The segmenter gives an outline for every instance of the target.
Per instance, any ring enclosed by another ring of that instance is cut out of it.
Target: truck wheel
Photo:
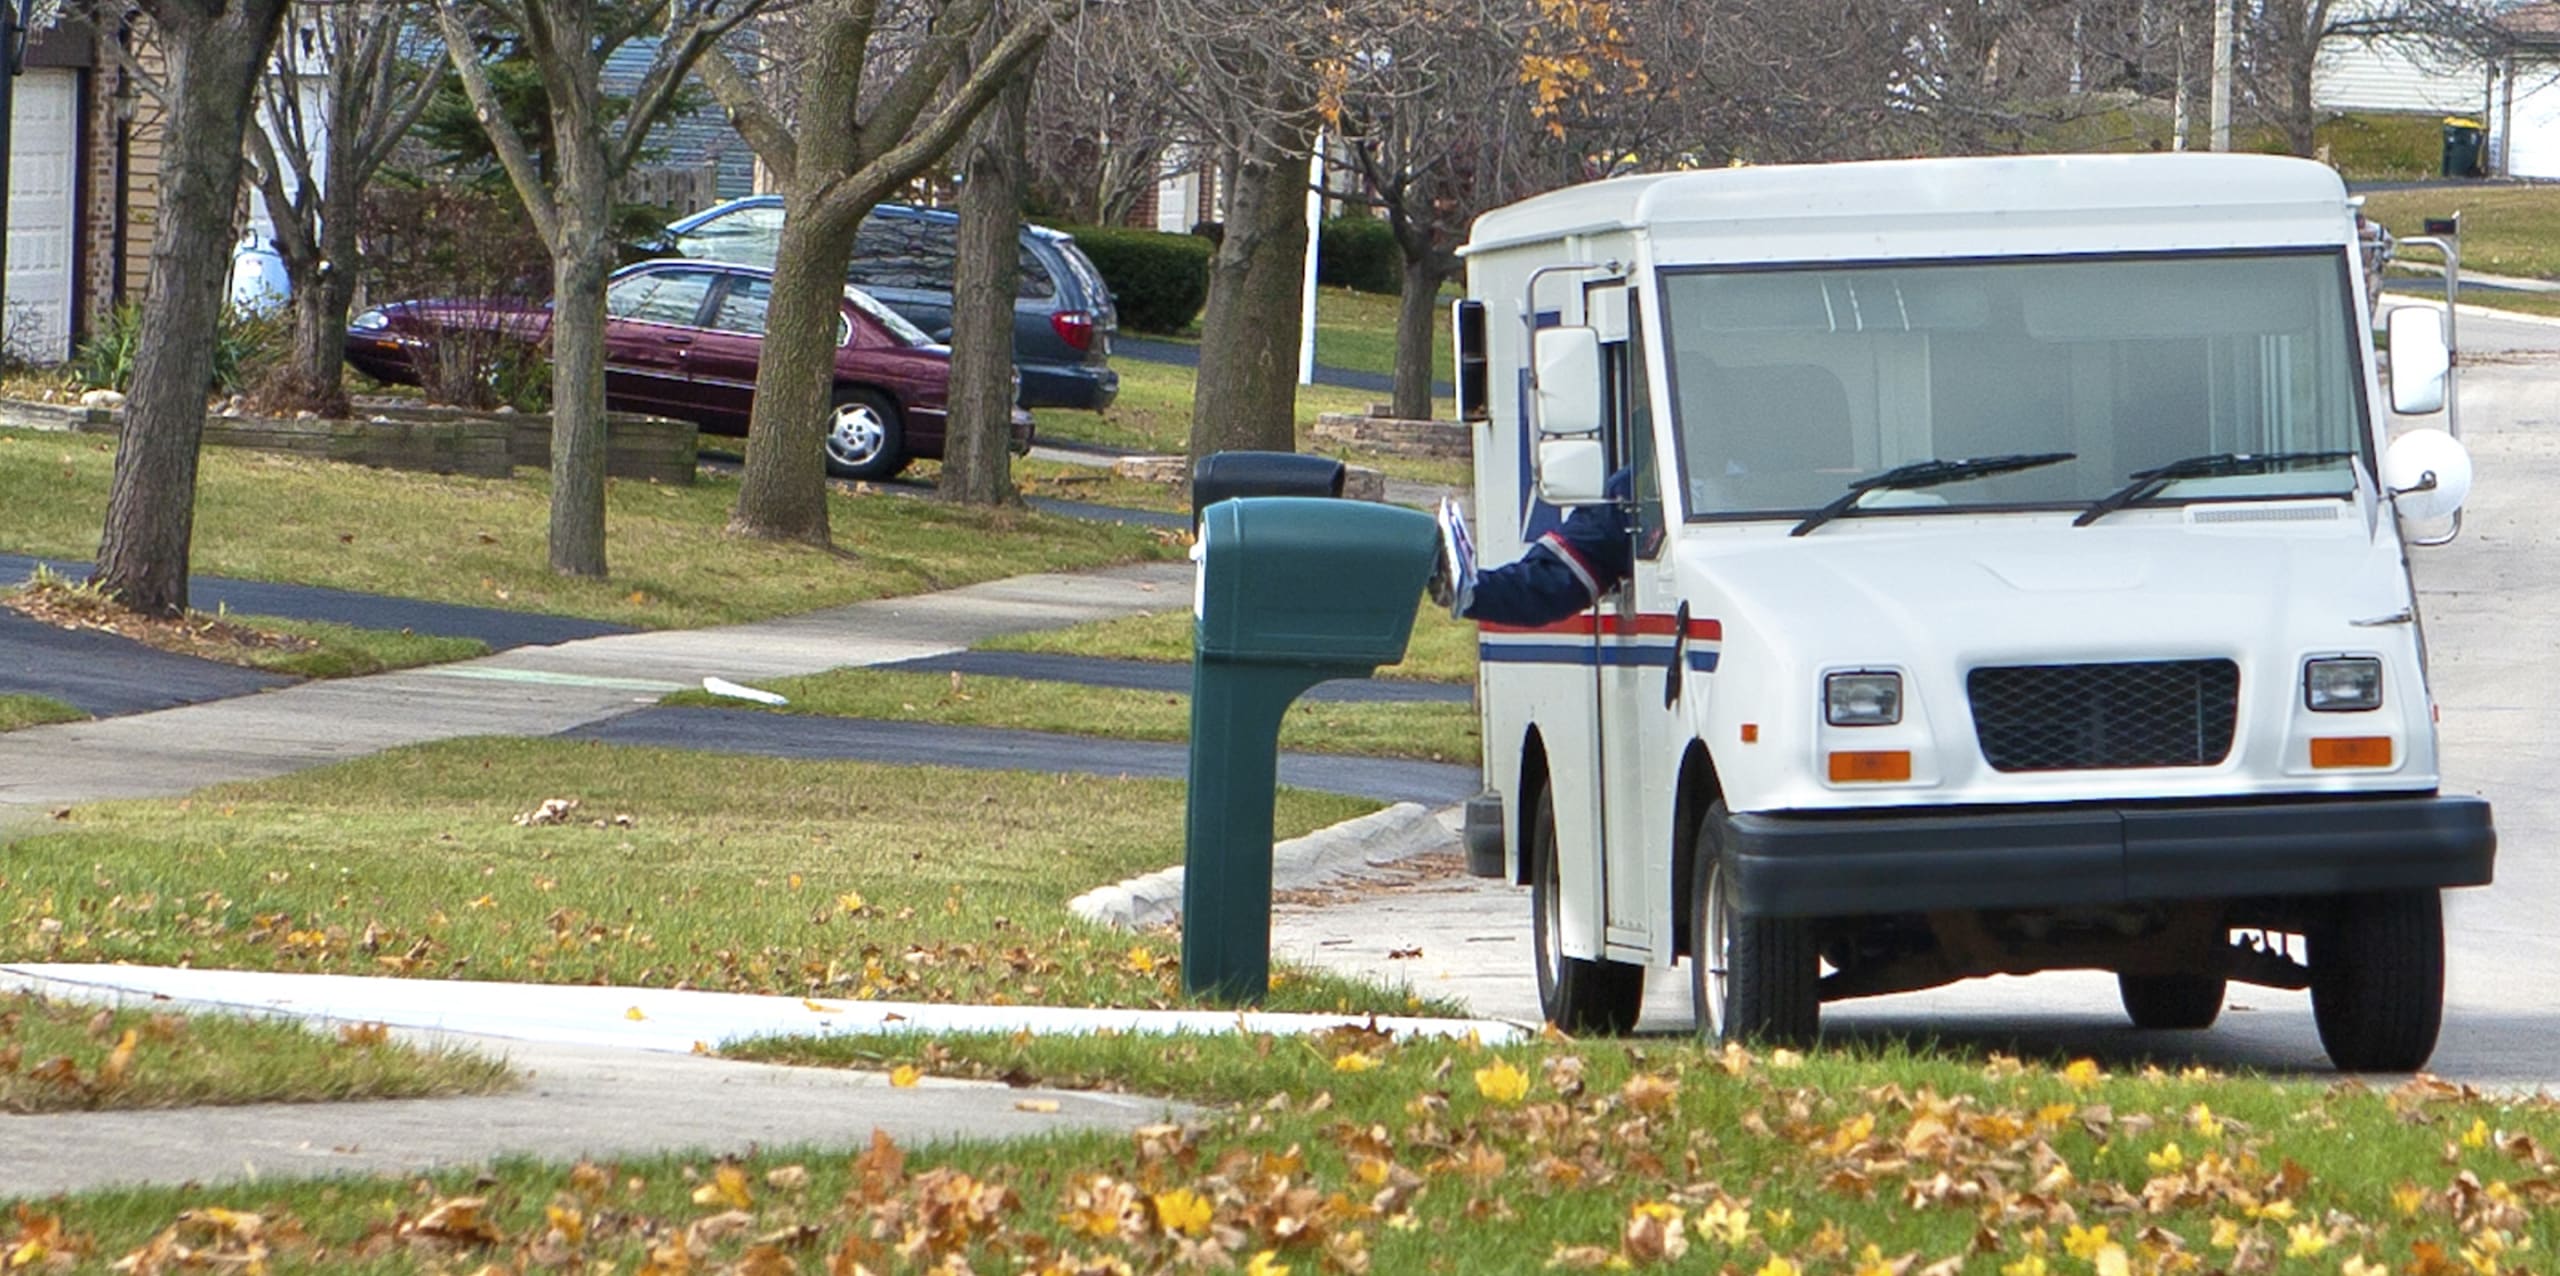
[[[2306,936],[2312,1006],[2320,1039],[2333,1064],[2344,1072],[2409,1072],[2427,1063],[2441,1025],[2443,992],[2443,932],[2439,893],[2431,888],[2343,896],[2338,899],[2327,922]]]
[[[2118,977],[2121,1002],[2135,1028],[2159,1030],[2193,1030],[2211,1027],[2222,1010],[2228,985],[2224,977],[2191,974],[2141,975],[2119,973]]]
[[[1708,806],[1694,840],[1697,870],[1693,875],[1691,981],[1698,1031],[1720,1042],[1757,1041],[1775,1045],[1809,1045],[1818,1034],[1820,1006],[1818,953],[1810,923],[1802,918],[1748,918],[1741,913],[1721,835],[1726,806],[1720,800]]]
[[[1644,968],[1602,959],[1580,959],[1562,955],[1561,883],[1551,790],[1541,787],[1534,812],[1531,835],[1533,938],[1541,1007],[1545,1018],[1567,1032],[1586,1035],[1623,1033],[1634,1026],[1642,1007]]]

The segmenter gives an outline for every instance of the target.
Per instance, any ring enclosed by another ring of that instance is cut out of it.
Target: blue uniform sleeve
[[[1516,562],[1481,572],[1462,616],[1484,622],[1525,627],[1548,625],[1582,612],[1624,580],[1631,571],[1634,548],[1628,509],[1614,501],[1572,509],[1560,527],[1544,536]],[[1609,489],[1612,497],[1623,495],[1628,477],[1623,471],[1611,478]]]

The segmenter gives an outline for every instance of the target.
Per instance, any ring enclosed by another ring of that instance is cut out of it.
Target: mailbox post
[[[1319,681],[1365,675],[1401,660],[1437,548],[1437,524],[1429,515],[1397,507],[1316,498],[1274,497],[1225,500],[1206,507],[1201,524],[1188,781],[1182,970],[1185,992],[1230,1001],[1258,1001],[1267,993],[1277,735],[1288,706]]]

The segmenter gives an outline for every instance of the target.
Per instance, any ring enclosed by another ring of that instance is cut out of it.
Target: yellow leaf
[[[748,1209],[752,1204],[752,1196],[745,1170],[733,1163],[723,1163],[715,1169],[713,1180],[696,1189],[692,1196],[693,1201],[700,1205],[723,1204],[734,1209]]]
[[[908,1088],[916,1085],[922,1074],[915,1066],[902,1064],[895,1068],[890,1075],[890,1084],[897,1088]]]
[[[1276,1261],[1276,1252],[1269,1250],[1263,1250],[1256,1253],[1246,1268],[1247,1276],[1289,1276],[1290,1267]]]
[[[2404,1183],[2392,1189],[2393,1202],[2402,1217],[2414,1217],[2422,1206],[2426,1198],[2426,1192],[2415,1184]]]
[[[2077,1089],[2086,1089],[2098,1083],[2105,1075],[2093,1059],[2081,1058],[2072,1061],[2064,1068],[2061,1075],[2065,1082]]]
[[[2292,1226],[2288,1233],[2287,1257],[2294,1258],[2314,1257],[2325,1251],[2331,1242],[2318,1224],[2306,1221]]]
[[[1371,1056],[1357,1051],[1351,1051],[1338,1056],[1333,1060],[1333,1069],[1339,1072],[1354,1073],[1369,1071],[1377,1066],[1377,1060]]]
[[[861,913],[866,908],[866,901],[860,893],[850,891],[839,894],[836,901],[839,911],[848,915]]]
[[[101,1090],[110,1090],[121,1088],[129,1078],[138,1041],[138,1030],[127,1028],[122,1034],[118,1043],[98,1069],[98,1085]]]
[[[1473,1077],[1479,1093],[1497,1103],[1510,1104],[1519,1102],[1526,1094],[1529,1082],[1526,1074],[1506,1060],[1496,1059],[1491,1063],[1474,1071]]]
[[[2183,1154],[2179,1144],[2173,1141],[2146,1156],[2146,1161],[2154,1170],[2166,1173],[2178,1171],[2184,1163]]]
[[[2387,1265],[2369,1262],[2362,1254],[2349,1256],[2340,1266],[2340,1276],[2389,1276],[2389,1269]]]
[[[1157,1194],[1153,1198],[1159,1222],[1167,1232],[1177,1232],[1196,1238],[1206,1234],[1214,1215],[1210,1202],[1185,1187]]]
[[[2127,1253],[2121,1245],[2108,1244],[2098,1251],[2094,1261],[2095,1276],[2131,1276],[2131,1267]]]
[[[2065,1252],[2073,1258],[2085,1261],[2093,1261],[2101,1249],[2109,1244],[2109,1230],[2103,1225],[2092,1228],[2085,1228],[2075,1224],[2067,1228],[2063,1243]]]
[[[2214,1140],[2221,1138],[2224,1130],[2223,1124],[2206,1103],[2198,1103],[2189,1111],[2189,1124],[2203,1138]]]
[[[1799,1276],[1799,1269],[1793,1262],[1782,1256],[1774,1256],[1758,1270],[1757,1276]]]
[[[647,1017],[640,1007],[633,1005],[626,1010],[626,1019],[633,1021],[644,1021]]]
[[[1144,976],[1154,975],[1158,967],[1158,959],[1152,951],[1142,946],[1133,946],[1128,952],[1122,964],[1124,970],[1129,973]]]
[[[2477,1150],[2488,1145],[2491,1133],[2483,1118],[2476,1118],[2470,1127],[2462,1136],[2461,1141],[2464,1147]]]

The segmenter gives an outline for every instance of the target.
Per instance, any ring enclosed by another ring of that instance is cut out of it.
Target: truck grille
[[[1968,675],[1968,689],[1980,750],[1994,769],[2013,772],[2212,766],[2226,758],[2234,738],[2239,674],[2235,661],[2209,660],[1977,668]]]

